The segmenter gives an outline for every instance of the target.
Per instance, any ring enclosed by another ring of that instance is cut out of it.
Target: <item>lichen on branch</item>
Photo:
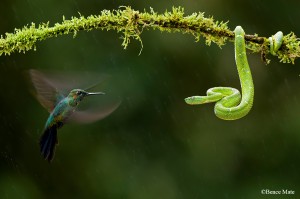
[[[180,32],[184,34],[192,34],[198,42],[201,36],[205,38],[205,43],[209,46],[212,42],[220,46],[224,45],[228,41],[233,42],[234,34],[227,26],[227,22],[215,21],[212,17],[206,18],[202,12],[194,13],[190,15],[185,15],[183,7],[173,7],[172,11],[166,11],[162,14],[158,14],[151,7],[149,12],[145,10],[142,12],[134,10],[129,7],[122,6],[116,10],[104,10],[98,15],[91,15],[87,17],[81,16],[72,18],[68,20],[63,17],[63,22],[54,24],[51,28],[49,22],[38,25],[32,23],[20,29],[15,29],[14,33],[6,33],[0,37],[0,54],[8,55],[14,52],[25,52],[32,49],[36,50],[36,42],[61,35],[71,34],[75,37],[79,31],[88,31],[96,29],[105,30],[114,30],[122,33],[122,46],[126,49],[131,39],[138,40],[142,44],[141,33],[146,30],[157,29],[163,32]],[[293,63],[296,58],[300,57],[300,43],[298,38],[292,33],[284,36],[282,46],[276,54],[282,63]],[[260,52],[267,63],[266,55],[269,54],[269,42],[267,38],[258,36],[259,35],[244,35],[247,42],[247,48],[254,52]]]

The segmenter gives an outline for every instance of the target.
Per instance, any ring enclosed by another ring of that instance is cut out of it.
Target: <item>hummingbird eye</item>
[[[77,95],[81,95],[81,91],[77,91],[76,94]]]

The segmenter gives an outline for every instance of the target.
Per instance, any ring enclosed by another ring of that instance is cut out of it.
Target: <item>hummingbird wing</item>
[[[67,71],[69,72],[63,71],[42,71],[44,76],[54,87],[58,89],[59,92],[65,95],[68,95],[71,90],[78,88],[88,91],[92,88],[96,87],[103,83],[109,78],[109,75],[90,71]]]
[[[34,93],[37,99],[43,107],[47,109],[49,113],[50,112],[51,112],[58,103],[59,102],[64,98],[64,95],[60,93],[54,84],[44,75],[40,72],[32,69],[28,71],[32,82],[35,89]]]
[[[118,102],[107,106],[104,108],[96,110],[90,108],[90,109],[83,111],[76,111],[68,118],[66,122],[74,122],[83,124],[90,123],[100,120],[106,117],[116,110],[121,103],[121,101],[118,101]]]

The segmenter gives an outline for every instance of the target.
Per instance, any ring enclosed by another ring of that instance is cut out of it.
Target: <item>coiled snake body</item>
[[[228,120],[235,120],[243,117],[248,114],[251,109],[253,104],[254,92],[254,86],[251,73],[246,54],[245,41],[244,37],[245,33],[241,26],[237,26],[234,31],[235,35],[235,59],[240,81],[241,85],[242,95],[240,93],[237,89],[229,87],[218,87],[210,88],[207,92],[207,96],[195,96],[189,97],[185,99],[186,103],[192,105],[203,104],[205,103],[216,102],[214,110],[217,117],[221,119]]]
[[[235,59],[239,77],[242,91],[242,96],[237,89],[229,87],[217,87],[211,88],[207,90],[207,96],[193,96],[185,99],[186,104],[195,105],[213,102],[216,102],[215,106],[214,111],[217,117],[224,120],[234,120],[239,119],[243,117],[248,114],[251,109],[253,104],[254,94],[254,86],[250,69],[247,59],[245,41],[244,37],[245,33],[241,26],[237,26],[234,31],[235,35]],[[283,41],[283,33],[280,31],[276,33],[276,34],[269,38],[270,52],[272,55],[276,55],[277,52],[281,46]]]

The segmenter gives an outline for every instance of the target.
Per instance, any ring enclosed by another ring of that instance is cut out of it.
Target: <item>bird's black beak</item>
[[[106,93],[100,92],[87,92],[86,96],[93,95],[104,95]]]

